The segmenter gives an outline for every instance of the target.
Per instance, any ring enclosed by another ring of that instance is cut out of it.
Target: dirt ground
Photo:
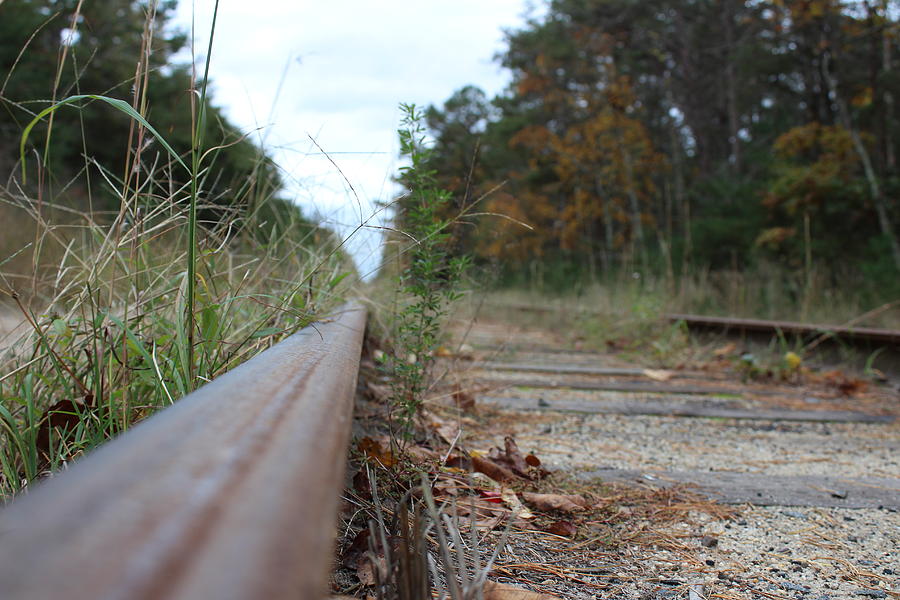
[[[620,494],[621,508],[643,516],[621,530],[601,521],[578,522],[578,535],[569,540],[519,532],[505,548],[493,573],[497,579],[563,598],[673,599],[799,599],[900,598],[900,394],[894,383],[866,378],[857,373],[802,370],[782,376],[748,378],[739,368],[740,348],[735,348],[704,364],[682,364],[678,369],[641,371],[644,366],[612,347],[605,354],[580,351],[560,332],[484,320],[455,326],[455,344],[467,343],[466,360],[446,361],[449,382],[473,394],[476,411],[464,429],[464,445],[486,455],[511,435],[523,451],[539,457],[557,480],[589,495]],[[722,511],[687,508],[681,492],[718,501]],[[641,502],[652,496],[657,504],[651,511]],[[657,519],[669,509],[677,518]]]

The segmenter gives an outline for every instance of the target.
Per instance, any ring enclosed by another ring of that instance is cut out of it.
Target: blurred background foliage
[[[100,94],[132,101],[146,27],[153,27],[149,71],[141,87],[147,94],[146,118],[178,152],[188,153],[192,143],[192,64],[172,59],[189,44],[187,34],[168,25],[177,1],[151,2],[147,0],[17,0],[0,4],[0,175],[5,183],[18,167],[21,130],[48,102],[76,94]],[[43,177],[28,177],[32,195],[40,183],[43,193],[75,209],[114,213],[120,207],[116,182],[122,182],[127,162],[125,150],[135,146],[131,118],[98,101],[76,110],[67,108],[39,125],[31,137],[27,165],[30,174],[43,165]],[[209,103],[204,137],[214,150],[203,177],[204,207],[201,218],[209,228],[232,218],[265,212],[271,225],[287,214],[296,221],[300,209],[285,200],[271,197],[279,194],[283,184],[279,172],[266,153],[226,119],[221,109]],[[140,154],[143,162],[165,164],[165,154],[148,138]],[[175,191],[189,180],[188,174],[176,168],[170,172],[169,183]],[[272,202],[266,207],[248,205],[260,197]],[[48,130],[51,138],[45,148]]]
[[[468,85],[426,113],[435,148],[429,165],[455,197],[446,210],[459,210],[484,197],[473,211],[506,214],[486,228],[457,227],[461,247],[471,248],[493,282],[570,291],[577,280],[601,281],[623,270],[663,274],[675,280],[698,272],[780,270],[840,286],[866,281],[866,289],[880,298],[900,294],[900,260],[897,155],[900,150],[897,117],[900,6],[887,0],[844,1],[832,0],[719,1],[553,0],[521,30],[509,31],[498,61],[512,73],[512,84],[495,99]]]

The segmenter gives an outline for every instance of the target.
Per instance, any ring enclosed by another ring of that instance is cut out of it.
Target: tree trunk
[[[854,148],[862,164],[869,189],[871,199],[874,205],[880,229],[889,242],[895,266],[900,271],[900,243],[891,223],[886,201],[884,197],[869,155],[859,133],[853,126],[849,111],[846,104],[838,94],[837,83],[834,77],[829,71],[829,61],[826,57],[823,63],[823,76],[827,82],[830,91],[837,105],[839,118],[843,127],[850,133]]]
[[[741,169],[741,151],[739,133],[739,117],[737,105],[737,96],[734,57],[735,42],[734,21],[734,8],[732,0],[723,0],[722,5],[722,18],[726,41],[725,62],[726,95],[729,131],[729,145],[730,149],[729,164],[730,169],[733,174],[739,173]]]
[[[894,101],[893,96],[887,83],[890,79],[892,68],[891,43],[891,34],[888,27],[888,0],[882,0],[882,14],[884,21],[881,32],[882,52],[882,82],[884,108],[882,118],[885,149],[885,166],[888,172],[893,172],[896,166],[896,161],[893,138]]]
[[[636,243],[640,258],[642,267],[646,268],[647,264],[645,237],[642,221],[642,214],[638,197],[635,191],[635,185],[631,155],[627,150],[623,150],[623,154],[625,168],[627,192],[631,212],[633,232],[633,238]]]

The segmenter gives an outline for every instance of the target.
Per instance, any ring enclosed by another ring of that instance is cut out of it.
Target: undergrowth
[[[258,149],[257,166],[247,180],[231,182],[227,200],[209,195],[215,161],[229,141],[204,140],[206,93],[212,44],[211,40],[203,76],[192,91],[192,145],[186,162],[149,123],[145,72],[137,67],[130,102],[106,96],[81,94],[52,103],[35,116],[22,135],[21,167],[36,173],[33,182],[13,176],[0,189],[0,216],[24,228],[6,237],[0,263],[0,290],[15,315],[27,322],[29,331],[14,341],[0,340],[0,497],[8,497],[117,434],[335,308],[349,288],[352,266],[334,235],[304,219],[297,208],[277,196],[279,183],[264,152]],[[132,146],[123,149],[125,168],[119,176],[86,157],[83,172],[62,186],[48,170],[46,156],[52,146],[52,123],[47,129],[42,151],[28,148],[29,132],[35,124],[65,106],[79,108],[86,102],[100,103],[132,119]],[[116,200],[119,210],[105,213],[90,209],[98,195]],[[146,69],[153,31],[149,14],[140,64]]]

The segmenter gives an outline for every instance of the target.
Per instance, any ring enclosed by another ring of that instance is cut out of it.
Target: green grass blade
[[[20,160],[22,164],[22,172],[23,184],[26,179],[25,156],[25,149],[28,138],[33,128],[45,117],[65,105],[70,105],[82,100],[96,100],[104,102],[124,113],[137,122],[151,133],[163,147],[186,171],[190,172],[190,169],[178,154],[155,128],[129,104],[123,100],[95,94],[82,94],[67,97],[46,108],[36,115],[24,129],[20,142]]]

